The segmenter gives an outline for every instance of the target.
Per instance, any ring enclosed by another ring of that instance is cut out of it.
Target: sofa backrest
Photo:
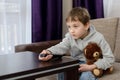
[[[99,19],[91,20],[91,23],[95,26],[96,30],[103,34],[108,43],[109,43],[112,50],[114,52],[115,47],[116,35],[118,24],[118,18],[101,18]]]
[[[115,59],[118,61],[119,58],[119,62],[120,60],[120,54],[118,58],[118,55],[119,52],[117,51],[119,50],[120,51],[119,49],[120,47],[120,42],[119,44],[120,40],[120,36],[118,39],[118,35],[120,35],[120,32],[119,33],[118,30],[118,25],[120,25],[119,20],[119,18],[115,17],[117,18],[102,18],[91,20],[91,24],[93,24],[95,26],[96,30],[103,34],[105,38],[109,44],[114,54],[115,56],[116,54]],[[119,31],[120,31],[120,27],[119,26]],[[118,45],[119,47],[117,47]]]
[[[116,38],[115,51],[114,52],[115,58],[117,62],[120,62],[120,18],[119,21],[117,30],[116,34],[117,32]]]

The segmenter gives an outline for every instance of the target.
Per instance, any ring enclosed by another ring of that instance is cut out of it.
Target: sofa
[[[104,36],[108,43],[109,43],[113,53],[115,57],[115,61],[113,65],[114,66],[114,70],[112,74],[105,75],[98,79],[101,80],[119,80],[120,76],[120,67],[119,69],[120,63],[120,19],[119,17],[115,17],[113,18],[103,18],[95,19],[91,20],[91,24],[93,24],[99,32],[101,32]],[[43,49],[49,48],[49,47],[54,45],[60,42],[62,40],[53,40],[49,41],[45,41],[28,44],[24,44],[18,45],[15,46],[15,52],[18,53],[22,51],[31,51],[36,53],[40,53]],[[35,79],[38,80],[57,80],[55,73],[54,75],[51,75],[46,77]],[[70,55],[65,55],[68,56]]]

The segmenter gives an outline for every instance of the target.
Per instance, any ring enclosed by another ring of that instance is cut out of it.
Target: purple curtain
[[[91,19],[102,18],[104,17],[103,6],[103,0],[73,0],[73,7],[79,7],[79,6],[87,8],[91,16]]]
[[[62,0],[32,0],[32,42],[36,42],[43,41],[52,40],[61,39],[62,37]]]

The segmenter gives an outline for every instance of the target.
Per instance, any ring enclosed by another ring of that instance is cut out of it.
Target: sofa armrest
[[[52,41],[47,41],[37,42],[29,44],[25,44],[17,45],[15,47],[15,52],[20,52],[27,51],[31,51],[36,53],[40,53],[41,51],[50,47],[60,42],[62,40],[50,40]]]

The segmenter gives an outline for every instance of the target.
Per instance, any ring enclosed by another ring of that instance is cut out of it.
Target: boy
[[[93,25],[90,25],[90,16],[88,12],[85,8],[77,7],[75,8],[73,8],[69,13],[66,19],[66,22],[68,29],[69,32],[67,33],[65,37],[62,41],[62,42],[45,50],[42,51],[41,54],[51,54],[49,55],[45,57],[39,57],[39,61],[40,60],[46,61],[52,58],[53,56],[52,54],[57,54],[62,55],[66,53],[68,51],[70,51],[70,54],[72,57],[80,60],[80,66],[78,70],[79,70],[80,73],[81,71],[80,80],[96,80],[96,79],[92,73],[90,71],[97,67],[99,68],[106,69],[111,66],[112,66],[112,65],[114,61],[114,57],[111,50],[109,45],[104,38],[102,34],[96,31]],[[83,54],[83,50],[85,47],[89,42],[95,42],[101,47],[103,54],[103,59],[99,59],[98,61],[91,65],[89,65],[85,64],[85,58]],[[60,80],[64,80],[62,78],[64,77],[61,72],[61,74],[58,75],[58,79]]]

